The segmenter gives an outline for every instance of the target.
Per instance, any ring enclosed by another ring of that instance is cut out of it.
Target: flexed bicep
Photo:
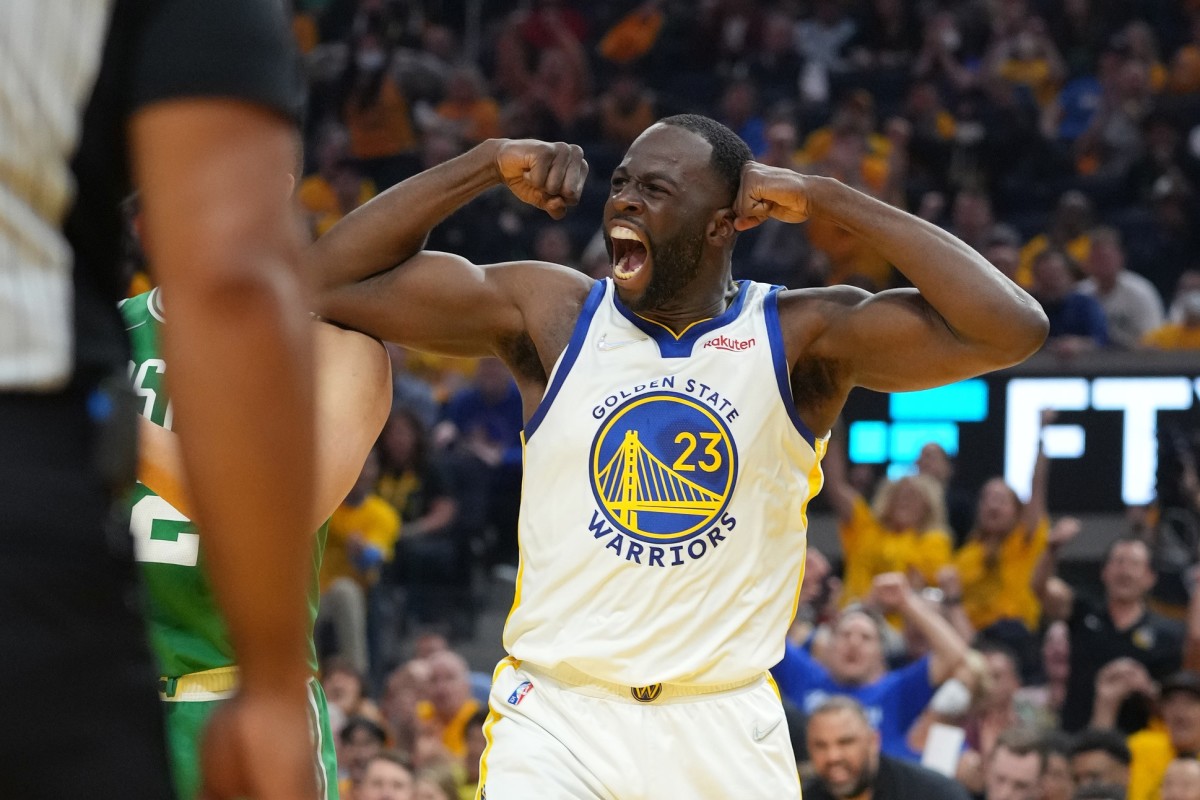
[[[327,319],[386,341],[458,356],[491,355],[493,342],[505,332],[517,329],[521,326],[520,308],[511,296],[505,278],[505,266],[478,266],[457,255],[423,250],[398,267],[360,282],[342,286],[325,293],[321,313]]]
[[[529,332],[527,320],[533,307],[565,292],[585,295],[592,281],[577,270],[541,262],[516,262],[479,266],[457,255],[424,250],[397,267],[363,281],[328,290],[323,295],[322,317],[386,341],[451,356],[484,356],[496,354],[499,343]]]
[[[866,296],[857,304],[837,309],[821,337],[814,344],[815,352],[844,365],[853,384],[874,390],[891,392],[920,390],[976,376],[995,368],[996,358],[987,347],[964,338],[914,289],[897,289]]]

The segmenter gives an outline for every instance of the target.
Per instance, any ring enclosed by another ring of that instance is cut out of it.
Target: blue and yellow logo
[[[720,518],[732,495],[737,471],[737,452],[726,422],[711,407],[683,394],[664,392],[635,397],[613,411],[595,437],[591,450],[592,492],[608,520],[622,532],[640,541],[663,544],[685,541],[700,534]]]

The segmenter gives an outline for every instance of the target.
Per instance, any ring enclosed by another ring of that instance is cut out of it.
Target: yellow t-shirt
[[[296,194],[298,201],[305,210],[314,214],[331,214],[340,213],[335,191],[328,181],[319,174],[312,174],[302,179]],[[375,196],[375,188],[373,182],[367,179],[362,179],[357,199],[357,205],[363,205]]]
[[[444,101],[436,107],[435,113],[442,118],[452,122],[464,124],[463,136],[468,143],[475,144],[490,138],[502,136],[501,114],[499,105],[492,98],[480,98],[467,104]]]
[[[320,585],[323,593],[334,580],[343,577],[350,577],[367,587],[373,584],[377,577],[377,570],[363,572],[352,561],[348,547],[349,541],[356,535],[366,544],[379,548],[384,555],[384,560],[390,560],[400,529],[400,517],[391,505],[377,495],[371,494],[358,506],[340,505],[330,518],[326,548],[320,572]]]
[[[1021,620],[1031,631],[1037,628],[1042,607],[1031,589],[1031,576],[1046,546],[1050,520],[1043,517],[1038,523],[1032,536],[1028,536],[1023,522],[1005,537],[992,563],[988,563],[987,548],[978,540],[967,541],[954,555],[954,564],[960,575],[963,593],[963,608],[975,629],[981,630],[1002,619],[1014,618]]]
[[[1020,249],[1018,266],[1015,275],[1015,282],[1027,289],[1031,287],[1033,282],[1032,264],[1037,255],[1049,246],[1049,238],[1044,234],[1038,234]],[[1083,234],[1068,242],[1065,249],[1069,256],[1078,264],[1084,264],[1090,254],[1091,240],[1087,234]]]
[[[865,599],[870,593],[874,576],[890,572],[906,572],[914,568],[929,584],[936,584],[937,571],[951,562],[952,552],[951,538],[945,531],[936,529],[919,532],[912,529],[897,532],[886,529],[875,517],[865,500],[860,497],[855,499],[851,519],[839,526],[839,530],[845,563],[843,599],[844,604]]]
[[[467,723],[481,707],[478,701],[472,698],[467,700],[459,709],[454,716],[442,729],[442,741],[448,752],[456,758],[461,759],[465,756],[467,751],[466,732]],[[437,722],[436,713],[430,701],[422,700],[416,705],[416,715],[418,720],[422,722]]]
[[[1160,787],[1168,765],[1176,757],[1176,753],[1165,730],[1152,727],[1138,732],[1128,737],[1127,742],[1132,758],[1129,770],[1129,783],[1126,795],[1127,800],[1158,800]]]
[[[389,76],[385,76],[374,103],[364,108],[352,98],[346,102],[343,109],[344,121],[350,136],[350,153],[358,159],[373,159],[393,156],[416,149],[418,141],[411,122],[407,100],[398,84]]]
[[[1056,97],[1058,90],[1058,81],[1054,78],[1049,61],[1043,58],[1037,58],[1029,60],[1009,59],[1000,64],[998,76],[1007,82],[1027,87],[1032,93],[1039,106],[1044,108]]]
[[[1147,333],[1143,338],[1142,343],[1151,347],[1167,350],[1194,349],[1200,349],[1200,327],[1187,327],[1180,323],[1168,323]]]

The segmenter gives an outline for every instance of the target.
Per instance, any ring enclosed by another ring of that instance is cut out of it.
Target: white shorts
[[[497,667],[489,701],[490,714],[483,730],[488,743],[481,762],[480,799],[496,800],[784,800],[800,798],[800,786],[789,733],[777,689],[767,674],[738,687],[696,694],[686,687],[662,686],[656,695],[653,686],[640,690],[595,681],[559,670],[551,674],[508,658]]]

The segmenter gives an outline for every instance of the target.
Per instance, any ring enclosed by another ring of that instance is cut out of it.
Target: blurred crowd
[[[1194,348],[1200,345],[1200,284],[1196,189],[1200,173],[1200,17],[1194,3],[1172,0],[1129,3],[1088,0],[810,0],[749,0],[484,3],[377,0],[297,1],[296,31],[305,53],[311,88],[306,134],[310,173],[299,190],[315,234],[394,182],[496,136],[565,140],[582,145],[593,169],[579,209],[558,225],[502,193],[487,196],[444,223],[429,244],[485,264],[525,257],[567,263],[599,276],[609,268],[597,222],[611,172],[628,144],[655,119],[684,110],[710,114],[740,133],[761,162],[835,177],[952,231],[1040,299],[1053,320],[1049,347],[1063,355],[1104,347]],[[816,220],[803,227],[772,222],[744,235],[735,257],[735,275],[797,287],[846,282],[877,290],[902,280],[885,261],[849,233]]]
[[[485,263],[531,258],[565,264],[602,278],[611,268],[598,224],[610,174],[630,142],[659,117],[684,111],[708,114],[740,133],[760,162],[838,178],[954,233],[1042,302],[1052,322],[1047,348],[1063,359],[1097,349],[1200,349],[1200,4],[1189,0],[700,0],[532,0],[520,1],[293,0],[294,28],[309,79],[305,173],[296,191],[314,237],[395,183],[492,137],[528,137],[581,144],[592,168],[579,208],[557,223],[500,190],[485,195],[438,226],[427,245]],[[947,452],[930,443],[909,477],[880,481],[846,459],[837,430],[825,463],[824,499],[839,523],[840,553],[810,553],[786,656],[776,670],[808,796],[882,797],[915,777],[901,771],[920,761],[959,782],[919,789],[1007,800],[1090,798],[1200,800],[1200,609],[1188,607],[1200,533],[1200,485],[1191,441],[1163,455],[1158,504],[1131,517],[1130,531],[1105,554],[1096,596],[1059,575],[1058,554],[1083,526],[1073,518],[1050,519],[1047,458],[1039,454],[1031,496],[1022,499],[1002,478],[962,487]],[[437,799],[475,796],[489,676],[474,673],[450,644],[473,634],[482,577],[515,578],[522,411],[518,392],[500,361],[440,359],[392,346],[394,411],[355,488],[330,521],[317,642],[327,659],[322,677],[337,719],[343,797]],[[846,283],[877,291],[903,282],[887,262],[844,230],[815,220],[802,226],[770,222],[744,234],[734,256],[734,276],[799,287]]]

